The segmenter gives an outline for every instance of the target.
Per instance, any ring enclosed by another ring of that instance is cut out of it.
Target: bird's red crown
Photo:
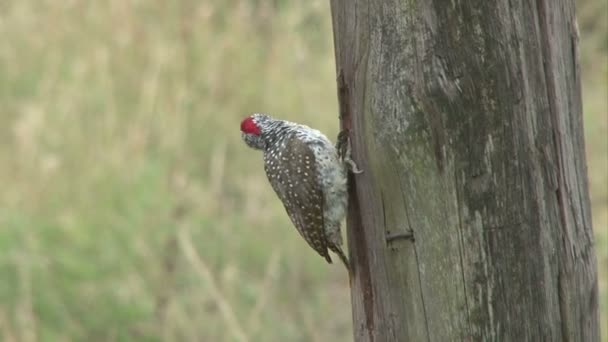
[[[249,134],[260,135],[261,133],[259,126],[256,124],[251,116],[249,116],[244,119],[241,123],[241,131],[244,133]]]

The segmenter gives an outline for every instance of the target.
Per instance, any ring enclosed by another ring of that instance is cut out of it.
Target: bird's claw
[[[349,166],[350,171],[354,173],[355,174],[359,174],[363,173],[363,170],[358,169],[357,165],[356,164],[351,158],[348,158],[344,160]]]

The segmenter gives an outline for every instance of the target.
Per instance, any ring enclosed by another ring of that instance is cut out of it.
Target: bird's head
[[[242,120],[241,125],[241,134],[243,139],[248,146],[254,149],[263,150],[265,147],[265,141],[264,137],[269,125],[273,120],[272,118],[264,114],[260,114],[256,113],[249,116]]]

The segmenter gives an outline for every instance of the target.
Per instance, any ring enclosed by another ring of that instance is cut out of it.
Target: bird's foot
[[[344,159],[344,156],[346,152],[347,146],[349,142],[349,135],[348,130],[344,130],[340,131],[337,137],[336,148],[339,158]]]
[[[352,149],[348,130],[342,130],[338,135],[336,146],[337,151],[340,159],[344,162],[348,169],[355,174],[359,174],[364,172],[358,168],[357,164],[353,161],[351,156],[352,154]]]

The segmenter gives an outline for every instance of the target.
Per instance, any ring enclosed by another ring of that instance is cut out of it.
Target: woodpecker
[[[340,230],[340,223],[346,214],[347,200],[347,169],[357,173],[361,172],[350,158],[350,146],[344,131],[339,135],[338,146],[334,147],[327,137],[317,130],[301,124],[275,119],[267,115],[257,113],[243,119],[241,123],[241,134],[244,141],[251,148],[263,151],[264,168],[269,182],[283,204],[290,219],[298,231],[308,244],[328,262],[333,263],[328,250],[337,254],[348,270],[349,262],[342,249],[342,238]]]

